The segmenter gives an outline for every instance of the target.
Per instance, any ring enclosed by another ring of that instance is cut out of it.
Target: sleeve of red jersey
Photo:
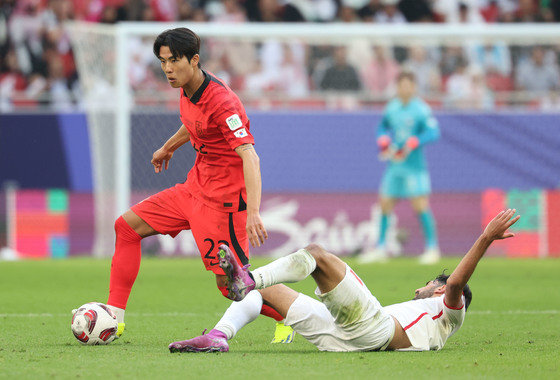
[[[241,145],[246,144],[254,144],[254,139],[249,129],[250,124],[244,110],[233,107],[220,107],[214,114],[211,121],[216,124],[233,151],[234,150]]]

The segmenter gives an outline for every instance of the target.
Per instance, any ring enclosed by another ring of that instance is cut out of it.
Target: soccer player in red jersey
[[[268,236],[259,213],[261,198],[261,182],[259,158],[253,146],[254,139],[250,132],[250,124],[242,103],[230,88],[212,74],[201,69],[199,61],[200,38],[188,28],[177,28],[162,32],[156,39],[153,48],[170,85],[180,90],[180,117],[182,124],[174,135],[159,149],[153,154],[152,163],[157,174],[168,167],[175,150],[190,141],[197,154],[196,161],[185,182],[160,192],[135,205],[115,221],[116,243],[111,269],[108,305],[115,311],[119,319],[119,336],[124,329],[124,311],[133,285],[138,273],[141,259],[141,238],[157,234],[168,234],[174,237],[181,231],[191,229],[206,269],[215,273],[217,285],[223,295],[227,296],[226,278],[218,263],[217,253],[220,245],[224,244],[230,247],[241,265],[248,265],[249,241],[254,246],[260,246]],[[272,308],[265,306],[261,312],[278,320],[283,318]]]

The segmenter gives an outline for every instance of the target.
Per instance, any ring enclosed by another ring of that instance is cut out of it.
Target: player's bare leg
[[[130,292],[138,273],[141,259],[141,239],[158,233],[135,213],[128,209],[115,223],[116,243],[111,266],[109,298],[107,304],[117,316],[118,322],[117,336],[121,336],[125,327],[124,317],[126,305]]]
[[[344,278],[346,274],[346,264],[336,256],[326,251],[320,246],[316,244],[312,244],[304,248],[314,257],[316,264],[316,268],[311,274],[317,285],[321,293],[327,293],[334,289]]]
[[[438,262],[441,256],[438,244],[435,220],[430,209],[428,195],[411,198],[411,204],[418,217],[419,222],[422,227],[425,243],[425,248],[424,252],[419,259],[421,264],[433,264]]]
[[[380,198],[380,204],[382,213],[380,220],[378,239],[377,243],[374,249],[366,251],[358,257],[358,263],[364,264],[385,262],[388,260],[388,256],[385,244],[387,231],[389,226],[389,220],[397,201],[396,199],[382,196]]]

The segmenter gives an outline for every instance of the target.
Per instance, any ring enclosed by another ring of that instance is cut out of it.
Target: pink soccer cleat
[[[223,333],[213,333],[218,330],[213,330],[208,334],[205,335],[206,330],[205,328],[202,335],[188,340],[173,342],[169,346],[170,353],[183,352],[229,352],[229,346]]]
[[[248,269],[250,264],[241,267],[238,263],[234,255],[227,245],[222,244],[218,253],[219,257],[219,265],[224,271],[228,279],[227,289],[228,287],[228,298],[234,301],[240,301],[244,299],[247,294],[255,288],[255,282],[249,273]]]

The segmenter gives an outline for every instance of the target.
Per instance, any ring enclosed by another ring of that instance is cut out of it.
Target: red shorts
[[[218,265],[217,253],[221,244],[226,244],[231,248],[240,264],[244,265],[248,263],[249,251],[249,242],[246,230],[247,212],[243,211],[231,213],[218,211],[209,207],[199,200],[191,195],[184,184],[178,184],[173,187],[162,191],[133,206],[131,210],[160,234],[167,234],[174,237],[183,230],[191,229],[206,269],[220,275],[224,275],[223,271]]]

